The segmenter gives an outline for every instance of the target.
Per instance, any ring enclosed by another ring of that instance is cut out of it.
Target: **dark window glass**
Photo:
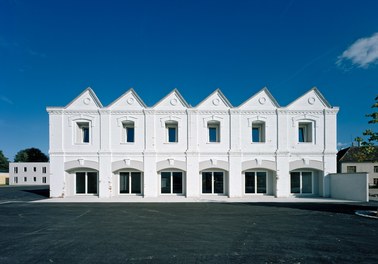
[[[85,192],[85,182],[86,182],[85,178],[86,176],[84,172],[79,172],[77,173],[76,174],[76,193],[80,194],[84,194]]]
[[[87,173],[88,181],[88,194],[97,194],[97,188],[98,184],[97,177],[97,173],[93,172],[89,172]]]
[[[224,191],[224,186],[223,179],[224,181],[223,173],[224,172],[214,172],[214,193],[223,193]]]
[[[253,172],[246,172],[245,175],[245,193],[255,193],[255,173]]]
[[[202,193],[212,193],[212,173],[210,172],[203,172],[202,175]]]
[[[291,175],[291,193],[300,193],[300,173],[298,172],[292,172]]]
[[[127,138],[127,142],[134,142],[134,127],[126,127]]]
[[[176,133],[176,127],[168,127],[168,141],[171,142],[177,142]]]
[[[131,172],[131,193],[137,194],[141,193],[141,173],[139,172]]]
[[[174,172],[172,173],[173,183],[173,193],[175,193],[179,194],[183,192],[182,172]]]
[[[129,173],[127,173],[121,172],[120,175],[120,193],[129,193]]]
[[[257,181],[257,193],[266,193],[266,172],[258,172],[256,173]]]
[[[312,193],[312,173],[310,172],[302,172],[302,193]]]
[[[161,175],[161,193],[171,193],[171,176],[170,172],[162,172]]]
[[[298,134],[299,138],[298,139],[299,142],[305,142],[305,128],[303,127],[299,127]]]
[[[209,127],[209,142],[218,142],[217,137],[217,128],[215,127]]]
[[[89,127],[82,127],[83,139],[83,143],[89,143]]]
[[[257,127],[253,127],[252,130],[252,141],[255,142],[260,142],[260,129]]]

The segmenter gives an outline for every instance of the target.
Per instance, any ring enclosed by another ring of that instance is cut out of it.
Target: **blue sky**
[[[148,106],[152,106],[173,89],[177,88],[189,104],[196,105],[218,87],[236,107],[266,85],[281,106],[285,106],[316,85],[331,104],[340,107],[338,118],[338,141],[340,146],[347,146],[369,126],[365,114],[372,112],[371,106],[378,91],[378,0],[359,1],[287,0],[235,1],[172,1],[147,1],[143,0],[127,1],[75,1],[71,0],[53,1],[0,0],[0,148],[11,161],[18,150],[34,146],[48,153],[48,116],[45,110],[46,106],[64,106],[89,86],[93,88],[103,105],[108,105],[132,86]]]

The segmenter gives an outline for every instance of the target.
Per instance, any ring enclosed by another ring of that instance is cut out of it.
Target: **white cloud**
[[[14,104],[12,100],[2,95],[0,95],[0,100],[9,104],[13,105]]]
[[[338,142],[337,145],[338,148],[341,148],[352,145],[350,143],[346,143]]]
[[[348,49],[343,52],[341,56],[338,57],[336,64],[341,65],[345,62],[350,62],[354,65],[358,67],[365,68],[372,64],[378,63],[378,32],[369,37],[365,38],[361,38],[352,44]]]

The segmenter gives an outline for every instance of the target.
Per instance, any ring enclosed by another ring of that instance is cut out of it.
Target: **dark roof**
[[[378,162],[378,146],[362,146],[360,147],[351,147],[344,149],[340,150],[337,155],[338,161],[343,162]]]

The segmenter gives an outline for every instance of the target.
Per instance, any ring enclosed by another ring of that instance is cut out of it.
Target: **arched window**
[[[208,129],[208,141],[211,142],[220,142],[220,123],[219,121],[211,120],[213,121],[208,121],[207,125]]]

